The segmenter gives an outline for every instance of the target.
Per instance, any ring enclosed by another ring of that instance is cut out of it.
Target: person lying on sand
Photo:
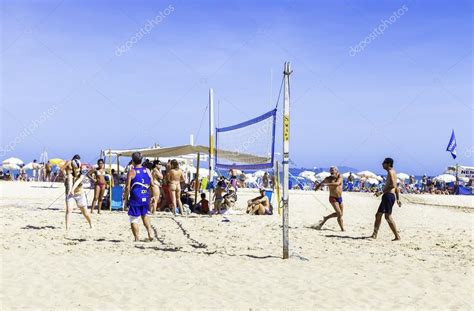
[[[268,197],[265,196],[265,189],[261,188],[260,191],[260,195],[257,197],[248,201],[247,213],[251,215],[271,215],[272,213],[271,206]]]
[[[314,190],[317,191],[324,185],[328,186],[329,190],[329,201],[333,208],[334,208],[335,212],[324,217],[314,228],[320,230],[327,220],[331,218],[337,217],[337,221],[340,227],[341,231],[345,231],[343,224],[343,210],[342,189],[343,180],[342,176],[338,171],[337,167],[333,166],[330,170],[331,175],[324,179],[321,183],[316,186]]]
[[[393,168],[393,159],[387,157],[382,164],[383,168],[387,171],[387,180],[384,188],[381,202],[375,216],[374,230],[371,237],[375,239],[377,238],[378,231],[381,223],[382,215],[385,214],[385,218],[395,236],[394,241],[400,240],[399,232],[398,234],[397,230],[396,225],[391,215],[392,213],[392,208],[395,202],[396,201],[400,208],[402,204],[401,204],[399,196],[399,190],[397,186],[397,178],[395,170]],[[380,192],[375,195],[379,197],[382,192]]]
[[[92,227],[91,217],[87,209],[87,199],[84,192],[83,187],[83,180],[84,176],[81,171],[81,166],[80,157],[77,153],[71,160],[66,162],[60,169],[65,179],[64,183],[65,187],[66,214],[65,219],[66,230],[68,230],[70,226],[70,222],[72,211],[72,204],[75,200],[76,205],[80,208],[81,212],[89,224],[90,228]]]
[[[134,236],[135,242],[139,241],[139,229],[138,224],[140,217],[147,231],[149,241],[153,241],[151,226],[147,214],[150,202],[150,191],[151,175],[150,171],[142,166],[142,155],[138,152],[134,152],[132,155],[133,166],[129,170],[123,196],[123,200],[126,206],[129,201],[129,208],[128,213],[132,232]]]

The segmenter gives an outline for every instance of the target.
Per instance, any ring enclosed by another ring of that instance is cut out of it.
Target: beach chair
[[[122,186],[115,186],[113,187],[112,188],[112,193],[111,210],[119,210],[124,208],[122,199],[124,190]]]

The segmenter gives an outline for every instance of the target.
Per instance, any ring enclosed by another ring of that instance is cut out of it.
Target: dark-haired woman
[[[104,194],[106,187],[106,183],[105,174],[106,176],[105,168],[105,164],[103,159],[99,159],[97,162],[97,168],[93,170],[88,173],[88,177],[95,182],[94,193],[94,198],[92,202],[91,209],[91,215],[95,207],[96,203],[98,204],[98,214],[102,213],[101,212],[102,202]]]

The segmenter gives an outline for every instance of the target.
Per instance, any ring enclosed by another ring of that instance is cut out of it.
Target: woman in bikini
[[[160,186],[161,181],[163,178],[163,176],[160,169],[160,163],[158,160],[154,160],[152,164],[151,177],[152,175],[151,184],[151,194],[152,196],[150,202],[150,209],[152,214],[155,214],[157,207],[157,206],[160,201]]]
[[[98,167],[94,170],[92,170],[87,174],[90,179],[95,181],[94,194],[94,198],[92,202],[91,209],[91,213],[92,215],[96,203],[98,203],[98,214],[101,214],[102,201],[106,187],[105,173],[105,165],[103,159],[99,159],[97,162]]]
[[[171,196],[172,213],[176,215],[176,208],[178,204],[181,215],[184,215],[184,212],[180,196],[181,194],[181,182],[185,181],[183,173],[179,167],[177,160],[173,159],[170,164],[171,164],[171,168],[168,172],[167,177],[169,184],[169,189]]]

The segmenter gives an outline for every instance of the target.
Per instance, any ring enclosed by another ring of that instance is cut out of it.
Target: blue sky
[[[472,43],[472,5],[470,1],[141,1],[1,1],[1,83],[2,159],[13,155],[29,162],[46,148],[50,156],[68,158],[77,153],[94,162],[101,148],[147,147],[156,143],[167,146],[189,143],[189,134],[194,134],[198,143],[207,144],[207,119],[202,117],[208,101],[208,88],[215,89],[219,126],[237,123],[268,111],[275,105],[284,61],[290,61],[294,72],[291,77],[291,157],[295,165],[309,167],[337,164],[380,172],[380,161],[387,156],[394,157],[398,170],[418,174],[436,174],[455,162],[445,150],[453,127],[457,135],[459,164],[473,165]],[[351,56],[350,48],[356,46],[399,9],[404,11],[375,38],[369,39],[362,50]],[[122,54],[115,52],[151,20],[161,15],[158,22]],[[36,121],[34,130],[24,135],[25,130]]]

